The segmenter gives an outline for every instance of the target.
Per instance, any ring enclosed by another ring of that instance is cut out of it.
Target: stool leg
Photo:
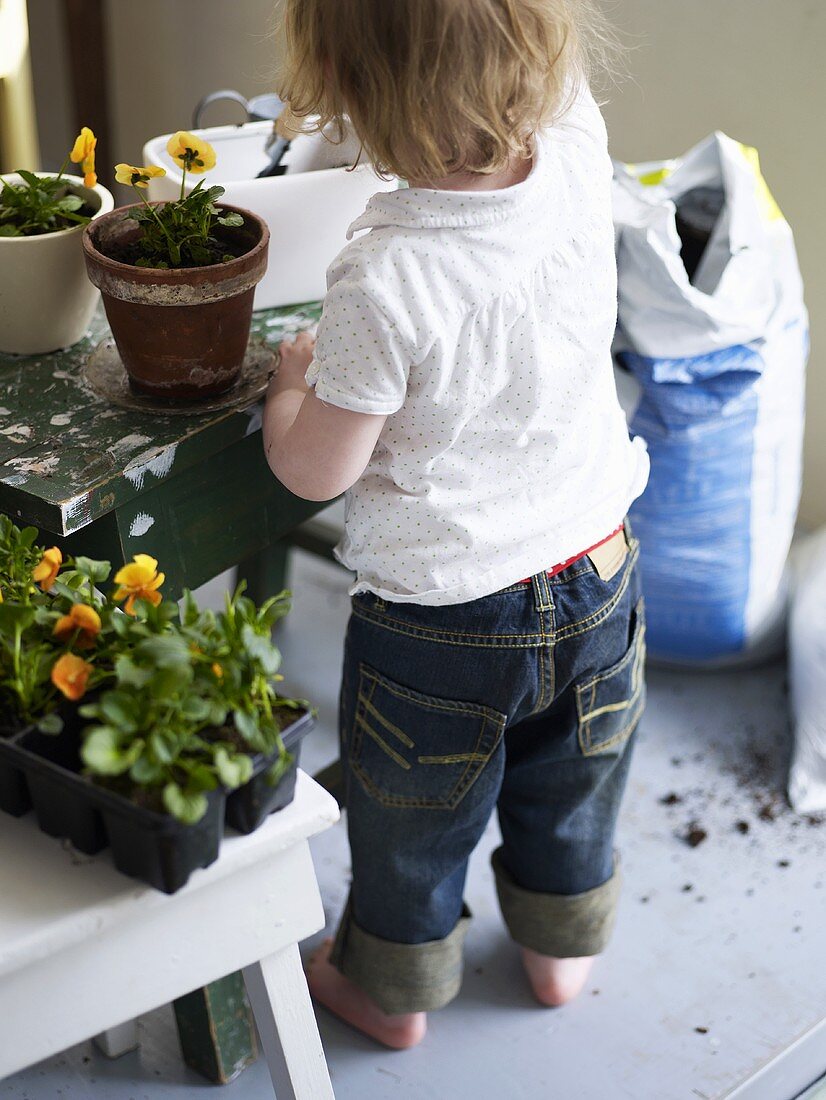
[[[247,595],[257,603],[262,602],[271,596],[280,592],[287,584],[290,544],[283,539],[278,541],[239,563],[238,568],[238,578],[247,580]]]
[[[232,1080],[257,1057],[255,1025],[241,973],[237,972],[175,1000],[173,1004],[184,1061],[188,1066],[211,1082],[225,1084]]]
[[[175,1014],[184,1060],[190,1067],[212,1082],[226,1083],[257,1058],[254,1024],[240,971],[174,1001]],[[257,604],[281,591],[286,586],[289,549],[287,540],[280,540],[238,564],[238,578],[247,580],[247,593]]]
[[[137,1049],[140,1045],[139,1040],[137,1020],[131,1020],[101,1033],[93,1038],[93,1043],[106,1057],[114,1059]]]
[[[244,969],[244,978],[275,1091],[277,1100],[335,1100],[297,944],[294,944]]]

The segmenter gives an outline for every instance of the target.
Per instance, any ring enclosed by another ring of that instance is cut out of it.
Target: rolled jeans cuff
[[[329,960],[337,969],[367,993],[385,1013],[389,1015],[434,1010],[444,1006],[456,996],[461,986],[463,965],[463,946],[471,916],[470,910],[464,904],[462,915],[453,930],[443,939],[416,944],[399,943],[380,938],[360,928],[353,919],[349,900],[338,928]]]
[[[501,913],[512,937],[518,943],[541,954],[560,958],[592,956],[601,953],[607,944],[614,926],[621,881],[618,857],[614,861],[614,873],[605,883],[588,891],[573,895],[545,893],[526,889],[518,885],[502,862],[502,848],[498,848],[491,855]]]

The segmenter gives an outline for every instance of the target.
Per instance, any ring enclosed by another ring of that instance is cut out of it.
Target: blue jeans
[[[462,968],[462,944],[470,914],[463,901],[467,862],[496,808],[503,840],[492,859],[500,905],[512,938],[524,946],[555,957],[593,955],[604,948],[613,924],[620,881],[612,839],[628,770],[632,738],[644,706],[644,612],[637,569],[638,543],[627,533],[628,550],[618,572],[604,580],[586,556],[552,578],[543,574],[467,604],[442,606],[390,603],[370,594],[356,596],[346,638],[340,726],[353,880],[331,961],[391,1014],[431,1009],[447,1003],[459,990]]]

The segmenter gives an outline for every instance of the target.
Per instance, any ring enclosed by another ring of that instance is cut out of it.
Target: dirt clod
[[[696,1033],[703,1034],[707,1034],[710,1028],[703,1026],[698,1026],[694,1029]]]
[[[662,805],[671,806],[679,804],[683,801],[682,796],[672,791],[658,799]]]
[[[787,859],[782,859],[777,861],[777,866],[781,868],[788,868],[790,865],[790,861]]]
[[[688,883],[682,886],[682,892],[687,893],[693,891],[693,884]]]
[[[708,835],[707,831],[701,827],[695,822],[689,825],[688,831],[684,838],[686,842],[690,847],[695,848],[705,841]]]
[[[735,823],[735,829],[740,833],[744,835],[749,833],[750,829],[750,826],[748,822],[744,820],[740,820]]]

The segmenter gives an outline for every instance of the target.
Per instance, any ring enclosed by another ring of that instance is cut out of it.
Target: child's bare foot
[[[406,1049],[416,1045],[423,1039],[426,1031],[426,1012],[421,1012],[393,1015],[385,1014],[367,994],[342,974],[328,961],[333,941],[328,938],[310,957],[306,970],[309,988],[313,997],[337,1016],[352,1026],[390,1048]]]
[[[542,955],[530,949],[522,947],[522,960],[534,994],[541,1004],[549,1006],[561,1006],[573,999],[582,990],[594,961],[594,957],[558,958]]]

